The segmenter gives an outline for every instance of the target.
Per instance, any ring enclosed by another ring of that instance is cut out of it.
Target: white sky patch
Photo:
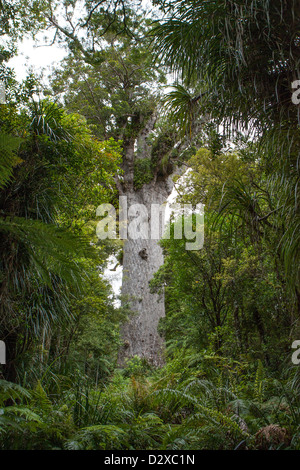
[[[109,282],[112,287],[114,294],[116,297],[116,299],[114,299],[114,303],[115,307],[120,307],[120,301],[118,297],[121,294],[122,278],[123,267],[119,264],[117,258],[113,255],[111,255],[108,259],[106,268],[104,271],[104,278]]]
[[[44,38],[44,34],[39,35],[36,43],[30,38],[24,39],[18,46],[18,54],[9,61],[8,65],[15,71],[17,80],[21,81],[26,78],[30,70],[36,73],[40,73],[44,70],[50,71],[51,66],[58,66],[59,62],[67,55],[67,51],[63,48],[55,44],[51,46],[45,46],[46,42]]]

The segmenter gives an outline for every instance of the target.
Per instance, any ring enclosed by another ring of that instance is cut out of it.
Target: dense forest
[[[155,0],[151,1],[105,0],[0,0],[0,77],[3,94],[0,111],[0,450],[300,450],[300,51],[300,4],[295,0]],[[199,229],[195,212],[190,218],[194,236],[201,229],[205,240],[200,249],[188,249],[189,235],[178,236],[178,227],[185,223],[185,213],[171,213],[168,236],[127,238],[122,236],[120,199],[125,197],[128,205],[150,211],[154,205],[164,205],[175,192],[177,205],[204,206],[204,224]],[[65,58],[44,75],[32,69],[21,82],[9,62],[16,56],[22,39],[64,48]],[[99,236],[99,222],[106,220],[99,207],[113,208],[117,217],[115,236]],[[106,276],[110,259],[123,270],[121,295],[115,292]]]

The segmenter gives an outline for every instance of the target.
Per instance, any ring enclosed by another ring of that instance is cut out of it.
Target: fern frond
[[[13,173],[14,168],[18,162],[15,152],[17,151],[22,141],[22,139],[6,134],[0,132],[0,189],[3,189],[9,181]]]

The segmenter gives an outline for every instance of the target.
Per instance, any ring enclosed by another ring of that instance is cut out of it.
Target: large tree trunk
[[[151,225],[151,205],[165,203],[171,191],[170,180],[161,180],[144,186],[138,191],[132,191],[124,194],[127,198],[128,207],[133,204],[142,204],[148,209],[148,217],[149,235],[147,239],[127,239],[124,243],[122,292],[123,304],[128,304],[132,312],[128,323],[123,326],[122,333],[124,344],[119,355],[119,365],[124,365],[126,359],[136,355],[147,360],[151,364],[158,366],[164,363],[164,342],[158,331],[159,320],[165,316],[164,295],[150,294],[149,282],[155,273],[163,263],[163,255],[162,250],[158,243],[159,239],[151,239],[150,229]]]
[[[151,232],[151,208],[154,204],[159,205],[166,204],[167,200],[173,189],[173,183],[170,177],[173,170],[173,164],[164,171],[161,164],[163,158],[169,154],[174,147],[175,143],[167,134],[156,147],[153,156],[153,144],[148,138],[154,129],[157,114],[153,113],[146,123],[141,126],[137,136],[133,136],[124,143],[123,174],[123,180],[116,179],[120,195],[127,197],[127,208],[135,204],[141,204],[146,207],[148,214],[143,217],[147,220],[149,231],[148,236],[140,239],[133,239],[129,233],[124,243],[123,260],[122,305],[127,305],[132,313],[128,321],[122,328],[123,346],[119,353],[119,364],[122,366],[126,364],[126,359],[134,356],[138,356],[145,359],[150,363],[156,366],[162,365],[164,361],[164,341],[158,332],[159,320],[165,316],[164,295],[152,294],[149,287],[149,282],[163,263],[163,255],[161,247],[158,243],[161,235],[156,233],[156,239]],[[145,183],[140,189],[136,189],[134,182],[135,166],[139,159],[150,159],[153,171],[151,183]],[[130,225],[130,217],[125,217]]]

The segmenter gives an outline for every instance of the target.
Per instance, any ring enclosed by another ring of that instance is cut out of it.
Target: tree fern
[[[9,181],[12,176],[14,167],[17,165],[18,161],[18,156],[17,158],[16,153],[22,141],[22,139],[0,132],[0,189],[4,188]]]

